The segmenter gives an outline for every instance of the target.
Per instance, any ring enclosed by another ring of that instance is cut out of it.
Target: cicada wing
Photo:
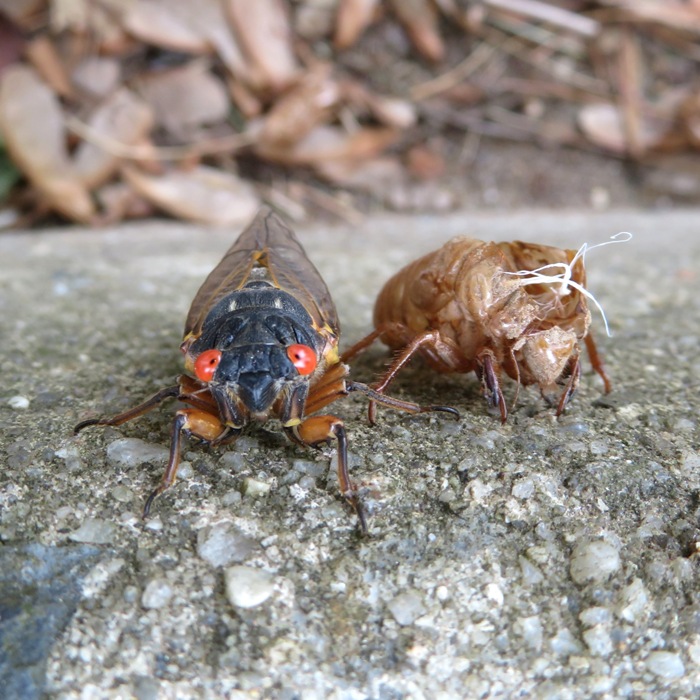
[[[316,268],[307,256],[305,251],[292,230],[276,215],[268,209],[268,215],[265,219],[265,229],[264,240],[260,242],[265,245],[267,257],[265,262],[276,285],[296,298],[309,312],[318,328],[328,327],[336,336],[339,332],[339,323],[336,310],[327,286]]]
[[[319,328],[328,327],[335,335],[340,331],[336,310],[325,282],[307,256],[292,230],[269,207],[263,207],[250,224],[241,234],[207,278],[193,300],[185,325],[185,338],[199,336],[205,319],[212,308],[224,297],[245,285],[254,267],[266,267],[269,272],[269,279],[279,288],[291,294],[306,308]]]

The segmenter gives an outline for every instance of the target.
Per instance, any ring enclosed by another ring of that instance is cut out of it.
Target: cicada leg
[[[578,388],[581,372],[580,359],[580,355],[577,354],[571,358],[568,370],[569,376],[564,390],[560,397],[557,407],[556,416],[559,417],[563,412],[566,406],[573,396]]]
[[[500,386],[500,367],[492,351],[485,349],[479,353],[476,359],[477,361],[476,372],[479,379],[481,380],[485,397],[490,406],[499,408],[502,423],[507,422],[508,412],[506,402]]]
[[[598,350],[592,334],[589,329],[589,331],[585,337],[585,342],[587,350],[593,369],[597,372],[604,382],[605,394],[609,393],[612,389],[612,384],[610,379],[605,370],[604,364]]]
[[[376,329],[349,348],[341,355],[341,362],[346,363],[365,350],[373,344],[380,336],[382,334],[383,330]]]
[[[181,375],[178,379],[179,383],[160,391],[139,405],[112,417],[85,420],[75,426],[74,430],[75,434],[90,426],[118,426],[143,415],[149,412],[168,399],[176,399],[192,407],[177,410],[173,424],[168,462],[160,484],[149,496],[143,509],[143,518],[147,517],[154,499],[174,482],[180,462],[180,454],[183,435],[197,438],[210,444],[222,444],[236,439],[242,430],[224,425],[219,418],[217,404],[205,385],[186,375]]]
[[[172,427],[171,439],[168,463],[158,486],[151,493],[147,499],[142,514],[143,519],[148,517],[152,504],[156,497],[162,493],[174,483],[181,459],[181,447],[183,435],[187,437],[194,437],[211,444],[220,444],[225,441],[230,442],[240,435],[241,430],[226,426],[222,423],[217,414],[198,408],[185,408],[177,411]]]
[[[74,434],[78,434],[82,430],[87,427],[99,425],[106,426],[118,426],[143,415],[149,412],[166,400],[178,397],[182,391],[179,384],[167,388],[160,391],[141,404],[128,410],[114,416],[106,418],[90,419],[78,423],[74,428]]]
[[[416,354],[431,352],[445,366],[455,370],[462,365],[462,361],[453,345],[443,340],[438,331],[425,331],[415,336],[396,356],[380,381],[373,385],[372,389],[375,395],[382,395],[393,381],[399,372],[410,360]],[[396,407],[395,405],[379,399],[371,395],[368,410],[368,419],[371,425],[376,422],[377,402]],[[431,411],[445,411],[459,415],[456,410],[449,407],[431,406],[416,412]],[[378,329],[377,334],[381,335],[385,329]]]
[[[336,440],[338,453],[338,477],[341,493],[354,509],[357,514],[362,532],[367,533],[367,523],[363,507],[349,476],[348,468],[347,437],[344,425],[340,419],[332,415],[315,415],[304,418],[295,424],[285,426],[285,430],[289,438],[298,445],[315,447]],[[304,405],[304,410],[309,413],[317,411],[350,392],[357,391],[384,405],[411,413],[420,413],[430,411],[442,411],[452,413],[459,418],[459,413],[451,407],[437,406],[422,406],[383,395],[363,384],[346,380],[347,368],[342,362],[329,368],[324,376],[311,388]]]
[[[348,464],[348,449],[347,436],[343,422],[338,417],[331,415],[310,416],[299,424],[291,427],[286,427],[285,430],[292,441],[305,446],[317,447],[334,439],[337,443],[338,465],[337,470],[340,492],[352,507],[357,515],[360,528],[363,534],[367,534],[367,521],[363,507],[356,490],[349,477]]]
[[[323,376],[311,388],[304,404],[304,412],[308,414],[315,413],[348,393],[346,387],[345,378],[348,373],[348,368],[344,363],[340,362],[328,368]]]
[[[209,411],[216,408],[216,404],[210,393],[196,380],[186,375],[180,375],[178,379],[178,384],[161,390],[142,403],[128,410],[113,416],[86,420],[79,423],[74,427],[74,434],[81,432],[84,428],[94,426],[109,426],[116,427],[144,415],[154,409],[166,400],[175,398],[205,411]]]

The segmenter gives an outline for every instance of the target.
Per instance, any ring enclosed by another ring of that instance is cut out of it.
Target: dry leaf
[[[235,77],[249,84],[253,83],[253,71],[248,60],[244,55],[238,39],[231,28],[225,14],[223,4],[224,0],[199,0],[195,5],[189,0],[177,0],[184,3],[189,13],[194,15],[191,21],[208,40],[215,49],[220,58]]]
[[[294,17],[294,30],[297,36],[304,40],[313,41],[323,40],[332,34],[335,22],[336,10],[334,1],[330,3],[320,4],[311,3],[299,5],[295,8]]]
[[[384,195],[388,189],[395,186],[404,179],[404,170],[398,158],[387,156],[361,161],[349,159],[324,162],[319,163],[317,170],[320,176],[335,185],[371,193],[376,197]]]
[[[85,37],[89,37],[90,54],[94,55],[99,54],[103,56],[118,56],[123,57],[138,50],[135,39],[129,36],[119,21],[115,21],[121,14],[135,0],[89,0],[88,12],[85,17],[85,25],[80,32]]]
[[[0,11],[11,19],[16,24],[25,29],[33,29],[33,21],[35,16],[43,11],[47,0],[0,0]]]
[[[27,44],[25,51],[26,57],[42,78],[51,88],[58,95],[69,98],[73,96],[73,87],[69,79],[62,61],[51,38],[46,34],[41,34]]]
[[[121,20],[125,30],[145,42],[172,50],[195,54],[204,54],[209,52],[210,46],[208,41],[197,28],[195,24],[189,21],[187,7],[195,12],[193,4],[186,0],[135,0],[125,5]]]
[[[443,59],[445,50],[438,28],[438,15],[434,6],[427,0],[390,0],[393,11],[404,26],[416,48],[425,58],[437,63]]]
[[[632,16],[648,22],[655,22],[673,29],[685,31],[700,32],[700,18],[696,8],[690,7],[684,3],[671,0],[598,0],[603,4],[627,12]]]
[[[346,49],[355,44],[359,37],[371,23],[380,0],[340,0],[337,17],[334,41],[335,47],[340,50]]]
[[[299,73],[299,66],[293,52],[290,26],[287,5],[283,0],[224,0],[228,15],[236,36],[253,71],[253,85],[260,90],[278,92],[293,82]]]
[[[299,142],[287,148],[262,142],[255,145],[255,150],[263,158],[286,165],[318,166],[326,162],[337,161],[359,161],[376,156],[396,141],[398,134],[395,130],[380,128],[363,128],[351,134],[341,127],[324,125],[318,126]],[[259,129],[261,124],[251,124],[251,130]]]
[[[119,62],[115,59],[95,56],[91,56],[84,59],[76,66],[72,73],[71,78],[74,86],[83,93],[92,97],[103,98],[113,91],[120,81],[121,71]]]
[[[586,136],[595,144],[609,151],[620,154],[628,154],[629,147],[624,125],[624,119],[620,109],[615,105],[608,103],[600,103],[583,106],[578,115],[579,125]],[[639,141],[638,146],[642,154],[660,146],[671,129],[672,124],[669,120],[663,119],[652,120],[648,119],[642,119],[640,125]]]
[[[679,115],[689,141],[696,147],[700,147],[700,92],[696,91],[688,96],[683,102],[680,108]]]
[[[236,79],[233,75],[229,75],[227,79],[227,85],[232,101],[241,113],[247,119],[251,119],[260,115],[264,109],[260,99],[254,94],[250,88],[241,81]]]
[[[5,145],[13,161],[25,174],[51,207],[74,220],[86,222],[94,215],[94,207],[87,190],[76,177],[66,149],[64,118],[57,98],[32,68],[16,65],[7,69],[0,82],[0,131],[4,137]]]
[[[107,185],[96,191],[95,195],[100,204],[103,213],[100,217],[100,225],[107,225],[119,222],[125,219],[145,218],[153,216],[154,212],[153,205],[136,192],[132,186],[125,182],[115,182]]]
[[[330,77],[331,66],[327,64],[319,64],[306,74],[297,85],[276,101],[266,116],[260,139],[276,146],[288,147],[301,140],[318,125],[329,121],[341,97],[339,84]]]
[[[229,108],[229,101],[226,89],[222,81],[213,75],[205,61],[193,61],[187,64],[167,70],[145,74],[138,80],[138,89],[147,102],[153,107],[157,123],[182,140],[190,138],[195,130],[202,125],[217,123],[226,120]]]
[[[141,143],[152,130],[154,120],[152,111],[147,104],[126,88],[120,88],[96,109],[87,124],[94,135],[93,140],[87,139],[80,144],[74,156],[75,173],[86,186],[92,188],[99,186],[108,180],[117,169],[120,161],[118,149],[123,146],[131,146]],[[115,144],[119,147],[110,150],[110,146]]]
[[[199,0],[195,3],[190,0],[133,0],[122,16],[122,21],[126,29],[143,40],[156,45],[194,54],[205,54],[214,49],[228,69],[238,78],[247,82],[251,81],[251,70],[228,24],[221,0]]]
[[[24,48],[25,40],[23,35],[18,26],[11,22],[10,20],[0,13],[0,75],[6,66],[13,64],[18,60]]]
[[[353,108],[371,113],[373,117],[387,126],[403,129],[413,126],[417,120],[417,111],[414,104],[406,100],[376,94],[359,82],[352,80],[346,80],[341,83],[341,88],[344,100],[350,103]]]
[[[413,176],[423,180],[430,180],[443,176],[446,170],[445,158],[427,145],[419,144],[410,149],[406,155],[406,162],[408,170]]]
[[[259,206],[259,199],[251,185],[230,173],[203,166],[187,171],[172,171],[161,176],[153,176],[145,174],[134,167],[129,166],[122,169],[123,174],[128,183],[141,195],[164,211],[174,216],[199,223],[223,226],[240,224],[252,218]]]

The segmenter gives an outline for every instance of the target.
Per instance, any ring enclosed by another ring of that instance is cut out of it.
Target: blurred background
[[[354,222],[370,211],[439,212],[464,207],[499,210],[518,207],[576,208],[667,207],[700,203],[700,0],[232,0],[0,0],[0,228],[15,228],[63,221],[96,224],[161,215],[208,224],[231,225],[248,220],[263,200],[294,221],[316,218]]]

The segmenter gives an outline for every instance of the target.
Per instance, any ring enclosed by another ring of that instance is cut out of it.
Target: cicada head
[[[246,309],[244,313],[230,314],[223,319],[214,315],[213,322],[204,326],[202,335],[186,348],[186,366],[201,381],[207,384],[219,407],[222,417],[227,424],[241,427],[251,420],[262,421],[273,415],[287,420],[294,412],[294,404],[300,405],[296,412],[301,412],[310,382],[321,372],[326,363],[327,341],[305,318],[298,318],[287,309],[276,310],[268,309]]]
[[[579,349],[577,335],[572,331],[555,327],[546,330],[534,333],[522,339],[518,348],[514,347],[519,364],[519,371],[523,384],[537,384],[543,390],[553,387],[564,373],[572,358],[578,355]]]

